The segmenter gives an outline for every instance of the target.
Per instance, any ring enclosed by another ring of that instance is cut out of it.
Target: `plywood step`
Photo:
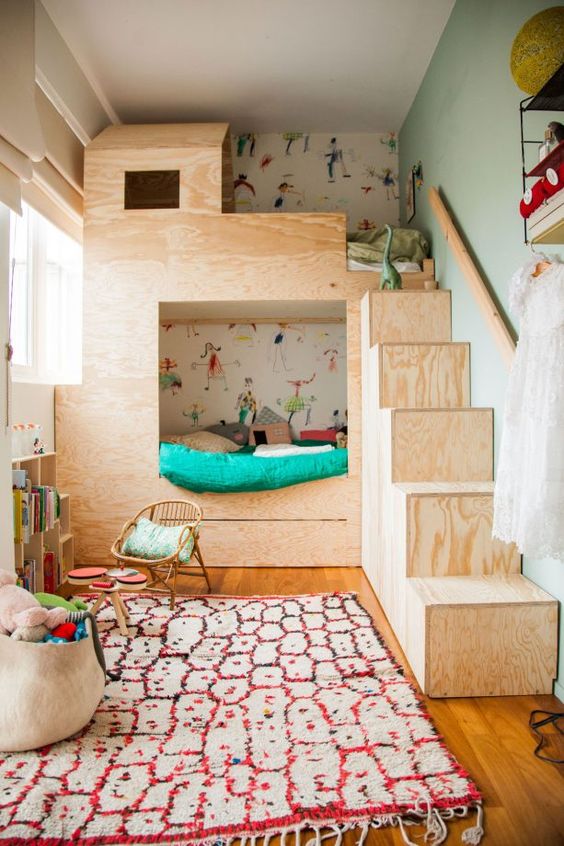
[[[403,497],[406,515],[405,522],[405,537],[397,539],[398,545],[405,544],[406,576],[412,577],[482,575],[519,573],[522,564],[516,545],[504,543],[491,537],[493,510],[493,482],[435,482],[401,483],[395,486]]]
[[[451,340],[451,304],[450,291],[443,290],[425,291],[411,291],[407,290],[391,291],[371,291],[369,295],[370,327],[370,345],[389,342],[443,342]]]
[[[407,624],[406,655],[420,685],[428,696],[442,697],[550,694],[556,673],[557,637],[557,602],[548,594],[520,574],[503,576],[459,577],[407,579]]]
[[[466,407],[470,402],[470,370],[469,363],[470,347],[468,343],[385,343],[379,345],[379,389],[380,407],[399,408],[443,408]]]
[[[407,272],[401,273],[403,290],[433,290],[438,287],[438,283],[435,277],[435,264],[434,259],[424,259],[422,263],[422,269],[418,272]],[[354,270],[347,270],[347,278],[346,280],[347,290],[355,289],[362,293],[372,290],[376,290],[380,288],[381,273],[370,269],[362,270],[357,265]]]
[[[493,409],[467,408],[463,409],[393,409],[391,422],[392,442],[391,469],[393,482],[429,481],[487,481],[493,479]]]

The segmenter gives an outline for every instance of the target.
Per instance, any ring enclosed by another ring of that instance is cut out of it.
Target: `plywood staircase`
[[[521,574],[521,561],[515,548],[491,539],[493,496],[493,410],[470,407],[469,344],[451,342],[450,291],[387,291],[367,293],[362,302],[363,489],[363,566],[424,692],[431,696],[469,696],[550,693],[556,672],[557,602]]]

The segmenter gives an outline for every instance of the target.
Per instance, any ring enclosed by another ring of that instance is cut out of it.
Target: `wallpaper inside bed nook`
[[[299,437],[302,429],[324,429],[346,421],[346,327],[344,323],[236,324],[175,324],[173,320],[160,320],[159,338],[160,434],[181,434],[216,423],[223,419],[227,422],[239,421],[251,424],[254,410],[267,406],[286,420],[290,419],[293,437]]]
[[[279,134],[245,134],[232,137],[232,154],[236,212],[347,212],[347,230],[377,228],[384,223],[399,224],[398,154],[395,133],[373,134],[287,132]]]

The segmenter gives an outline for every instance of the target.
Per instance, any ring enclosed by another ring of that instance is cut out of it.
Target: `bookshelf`
[[[65,579],[66,573],[74,567],[74,537],[71,531],[70,495],[59,492],[60,502],[60,515],[51,528],[33,533],[28,542],[15,542],[14,546],[16,570],[23,568],[24,560],[31,559],[36,560],[36,578],[35,591],[45,590],[43,566],[45,552],[50,551],[54,553],[55,563],[55,588]],[[20,457],[12,460],[12,469],[24,470],[33,486],[48,486],[57,488],[57,476],[56,453],[50,453]]]

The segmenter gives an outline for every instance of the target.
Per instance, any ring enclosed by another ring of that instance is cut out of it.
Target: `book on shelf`
[[[37,584],[36,563],[35,559],[24,559],[23,566],[16,569],[17,581],[17,585],[33,593],[35,593],[37,589]]]
[[[21,503],[21,521],[23,541],[25,543],[29,543],[31,535],[30,495],[26,492],[22,492]]]
[[[50,550],[45,550],[43,560],[43,590],[47,593],[53,594],[57,586],[57,563],[55,553]]]
[[[14,505],[14,539],[16,543],[24,543],[29,542],[31,535],[31,526],[30,507],[31,509],[30,495],[25,491],[17,489],[13,491]]]
[[[28,587],[27,588],[31,593],[35,593],[37,588],[37,580],[36,559],[24,559],[24,578],[26,578],[28,583]]]
[[[43,532],[45,529],[45,495],[44,486],[32,486],[32,495],[37,496],[36,512],[37,516],[36,531]]]
[[[13,491],[13,531],[15,543],[21,543],[21,493],[18,491]]]
[[[25,488],[13,488],[13,495],[14,542],[19,543],[28,543],[34,533],[47,531],[53,528],[60,516],[60,497],[55,487],[44,485],[31,485],[27,479]]]

